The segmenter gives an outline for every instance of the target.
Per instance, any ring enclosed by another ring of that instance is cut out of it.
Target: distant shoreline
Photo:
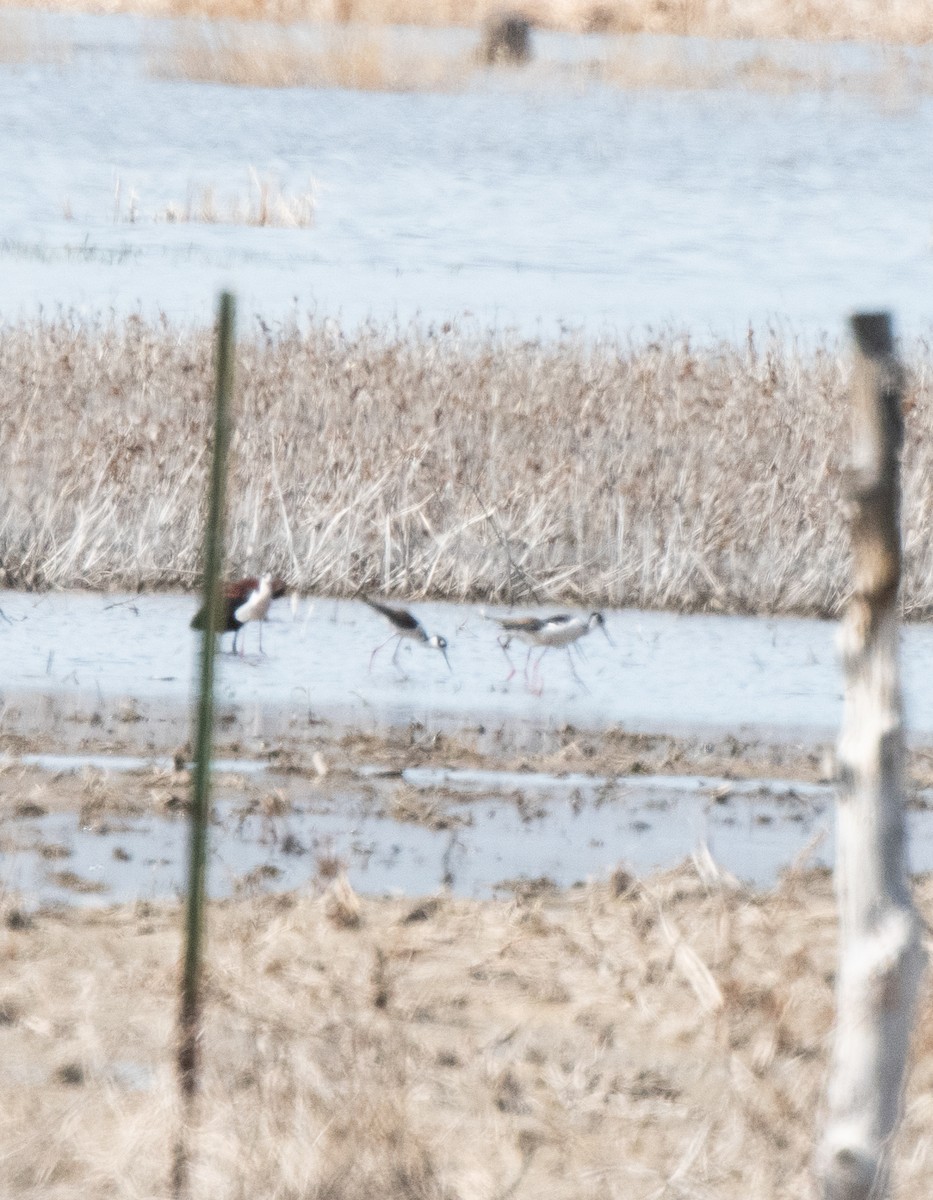
[[[791,38],[815,42],[850,41],[919,45],[933,41],[933,9],[905,3],[882,7],[860,0],[840,4],[830,0],[799,0],[795,3],[750,4],[747,0],[702,0],[689,4],[663,4],[655,0],[531,0],[512,4],[489,0],[460,3],[455,0],[54,0],[39,5],[17,5],[13,12],[133,13],[156,17],[191,17],[223,20],[268,21],[285,24],[311,21],[346,25],[357,24],[479,27],[491,16],[510,10],[526,15],[540,28],[578,33],[649,33],[736,39]]]

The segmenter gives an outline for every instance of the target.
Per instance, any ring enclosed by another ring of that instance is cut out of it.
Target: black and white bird
[[[215,624],[216,631],[220,634],[232,632],[234,636],[232,650],[235,654],[240,629],[251,621],[260,621],[259,648],[262,653],[262,623],[267,615],[272,601],[285,593],[286,587],[284,583],[270,574],[265,574],[261,577],[245,577],[225,585],[219,601]],[[191,628],[204,630],[206,623],[206,608],[202,606],[192,619]]]
[[[387,618],[394,631],[387,640],[376,647],[372,653],[369,666],[370,672],[377,652],[395,638],[396,645],[391,662],[395,663],[403,640],[408,639],[441,651],[450,671],[452,669],[447,653],[447,640],[439,634],[428,635],[424,628],[414,615],[406,609],[390,606],[364,596],[360,597],[367,605]]]
[[[534,648],[543,648],[535,666],[537,670],[548,650],[555,648],[569,648],[581,638],[596,628],[601,628],[611,644],[604,616],[599,612],[593,611],[587,616],[582,615],[560,614],[542,618],[532,616],[500,618],[483,615],[497,623],[504,632],[498,640],[511,668],[507,679],[511,679],[517,671],[507,651],[512,640],[518,640],[529,647],[524,670],[526,681],[529,676],[529,667]],[[571,659],[571,670],[576,678],[576,673]]]

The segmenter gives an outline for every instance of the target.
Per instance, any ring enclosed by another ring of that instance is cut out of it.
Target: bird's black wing
[[[411,613],[406,610],[387,605],[364,596],[363,601],[370,607],[387,617],[397,629],[413,631],[420,628],[420,623]]]
[[[510,633],[537,633],[543,628],[546,622],[538,618],[532,617],[524,617],[520,618],[497,618],[498,622],[504,630]]]

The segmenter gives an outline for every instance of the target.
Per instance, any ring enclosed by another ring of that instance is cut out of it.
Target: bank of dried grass
[[[177,27],[168,42],[150,51],[149,70],[154,76],[251,87],[288,88],[343,88],[376,92],[451,91],[462,87],[477,64],[469,58],[442,54],[429,44],[403,44],[376,28],[336,29],[310,41],[291,31],[261,30],[225,24],[214,27]]]
[[[478,70],[485,68],[477,45],[473,53],[441,53],[435,40],[414,35],[406,36],[374,26],[348,26],[310,37],[267,25],[261,29],[227,22],[213,26],[178,25],[168,40],[149,52],[148,69],[154,76],[249,87],[336,87],[367,91],[457,91],[465,87]],[[781,54],[777,46],[741,54],[724,42],[697,45],[676,39],[649,44],[618,38],[603,43],[594,55],[571,65],[544,61],[523,78],[532,87],[585,87],[595,82],[622,89],[709,90],[739,90],[782,94],[795,91],[843,92],[870,96],[887,105],[902,105],[933,91],[933,65],[927,57],[891,47],[874,62],[857,68],[839,62],[837,55]]]
[[[725,38],[786,37],[813,40],[865,40],[916,44],[933,41],[933,9],[909,0],[893,0],[882,5],[868,0],[687,0],[525,0],[511,5],[498,0],[45,0],[40,7],[64,11],[109,12],[139,12],[147,15],[284,22],[318,22],[480,27],[485,20],[506,8],[524,13],[542,27],[577,32],[643,32]]]
[[[406,1200],[684,1196],[768,1200],[812,1196],[809,1173],[832,1014],[835,924],[831,880],[823,873],[793,875],[773,894],[760,895],[688,868],[638,884],[624,876],[561,894],[543,885],[519,887],[509,901],[354,900],[355,922],[341,921],[332,894],[255,898],[212,907],[208,945],[205,1082],[195,1160],[195,1190],[204,1196]],[[180,915],[169,905],[25,917],[7,897],[0,941],[5,965],[0,1000],[0,1108],[3,1136],[0,1189],[8,1197],[164,1196],[177,1111],[171,1061]],[[933,1069],[933,1007],[928,994],[921,1004],[904,1124],[895,1151],[896,1196],[923,1196],[933,1183],[929,1116]],[[921,911],[933,916],[933,886],[920,886]]]
[[[347,337],[330,325],[300,332],[250,334],[240,340],[228,542],[229,570],[269,569],[303,589],[350,596],[366,589],[394,595],[529,603],[538,600],[694,610],[828,614],[836,611],[847,585],[847,541],[837,487],[844,438],[845,362],[830,350],[800,351],[780,341],[696,348],[672,335],[630,346],[568,341],[550,344],[445,332],[367,330]],[[0,471],[6,493],[0,524],[2,580],[16,587],[190,588],[198,581],[212,380],[210,335],[130,321],[96,329],[62,322],[23,325],[0,333]],[[930,349],[911,346],[905,458],[906,612],[912,618],[933,611],[933,550],[927,531],[932,500]]]

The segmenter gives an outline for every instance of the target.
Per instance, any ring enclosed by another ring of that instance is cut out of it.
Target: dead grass
[[[835,926],[831,881],[823,874],[799,874],[762,896],[686,869],[639,884],[620,871],[611,883],[571,890],[519,889],[510,902],[358,900],[348,924],[330,894],[256,898],[212,907],[208,940],[206,1082],[196,1146],[196,1191],[217,1200],[240,1197],[469,1200],[483,1198],[677,1197],[764,1200],[813,1196],[809,1170],[831,1021]],[[3,1143],[0,1189],[8,1197],[155,1197],[165,1195],[176,1114],[171,1058],[180,915],[169,905],[29,916],[7,899],[0,942],[5,965],[0,1000],[0,1078]],[[925,1195],[933,1182],[929,1131],[933,1010],[929,996],[922,1002],[904,1124],[895,1152],[896,1197]],[[919,888],[921,911],[933,916],[933,885]]]
[[[331,31],[313,42],[293,31],[257,30],[227,24],[211,28],[196,26],[176,29],[169,44],[150,52],[149,69],[154,76],[254,87],[287,88],[345,88],[357,90],[398,92],[456,90],[463,86],[475,65],[470,59],[443,55],[429,45],[403,44],[380,29],[348,29]]]
[[[289,23],[308,21],[342,24],[353,23],[480,27],[487,18],[512,6],[546,28],[574,31],[644,32],[726,38],[787,37],[814,40],[863,40],[917,44],[933,40],[933,10],[912,0],[891,0],[883,5],[867,0],[686,0],[527,0],[515,5],[503,5],[502,0],[45,0],[41,7],[61,11],[138,12],[153,16],[196,17]]]
[[[224,224],[284,228],[307,228],[313,226],[317,200],[313,184],[304,192],[290,195],[275,178],[262,178],[251,167],[247,174],[246,195],[226,192],[211,185],[190,185],[185,201],[171,203],[151,213],[147,212],[137,192],[131,188],[125,195],[119,179],[116,184],[114,199],[114,222],[136,223],[148,219],[170,223],[191,223]],[[69,220],[73,216],[69,204],[66,214]]]
[[[3,11],[0,4],[0,63],[7,65],[19,65],[27,63],[41,63],[64,64],[70,57],[70,48],[58,38],[49,34],[42,24],[40,15],[27,12],[17,5],[17,11]]]
[[[228,545],[230,571],[261,565],[304,589],[351,596],[365,589],[390,594],[528,603],[539,600],[691,610],[825,614],[836,612],[847,586],[847,540],[837,495],[846,369],[834,352],[798,352],[779,342],[694,349],[687,339],[668,336],[640,345],[541,344],[492,338],[464,340],[454,330],[420,334],[369,330],[348,338],[329,326],[302,333],[244,337],[240,344]],[[148,589],[195,585],[199,572],[212,375],[210,335],[130,321],[109,328],[52,323],[22,325],[0,333],[0,470],[7,496],[0,518],[0,577],[8,586]],[[906,546],[905,609],[909,618],[933,611],[933,547],[926,531],[933,502],[933,464],[925,431],[931,421],[930,350],[920,343],[908,348],[907,438],[904,461]]]
[[[227,23],[211,27],[177,26],[169,43],[149,52],[149,71],[155,76],[252,87],[336,87],[369,91],[453,91],[462,89],[479,68],[483,68],[478,41],[474,55],[442,54],[431,39],[368,27],[350,27],[311,38],[306,34],[266,27],[261,30]],[[889,48],[878,62],[859,69],[843,66],[833,54],[780,54],[777,47],[748,54],[720,41],[706,45],[674,40],[646,45],[618,37],[602,44],[592,57],[571,65],[542,61],[532,74],[520,77],[533,87],[561,86],[584,87],[593,82],[624,89],[739,90],[784,93],[801,90],[858,93],[897,103],[933,92],[933,63],[901,49]]]

